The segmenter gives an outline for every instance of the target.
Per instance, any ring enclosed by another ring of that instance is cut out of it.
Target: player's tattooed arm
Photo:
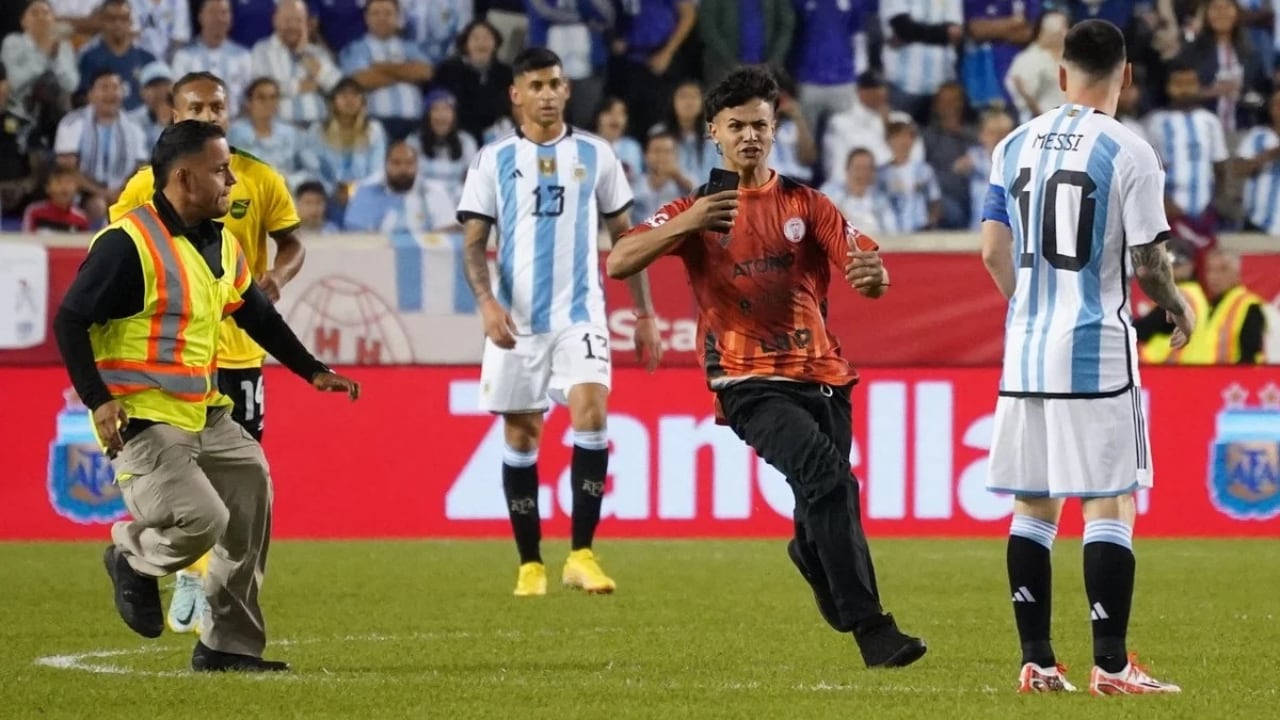
[[[469,285],[478,304],[482,304],[493,298],[491,281],[486,250],[492,225],[490,221],[478,218],[468,218],[464,224],[464,247],[463,258],[465,274]]]
[[[1163,242],[1155,242],[1131,248],[1130,254],[1135,270],[1136,277],[1141,288],[1148,297],[1163,309],[1174,315],[1182,315],[1185,311],[1184,300],[1174,280],[1171,262]]]

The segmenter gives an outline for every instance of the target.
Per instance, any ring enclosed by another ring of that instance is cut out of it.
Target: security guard
[[[194,120],[177,123],[163,132],[152,153],[156,182],[154,199],[111,224],[96,237],[54,320],[55,335],[74,387],[92,413],[96,435],[112,462],[131,520],[115,523],[104,560],[114,587],[116,608],[128,626],[145,637],[158,637],[164,628],[157,578],[181,569],[214,548],[205,587],[213,611],[204,618],[192,659],[194,671],[287,671],[287,663],[262,660],[266,639],[258,595],[268,549],[272,491],[268,469],[260,446],[230,415],[231,400],[218,391],[215,363],[221,321],[228,315],[272,355],[320,390],[359,395],[358,384],[329,370],[309,353],[252,279],[243,253],[234,236],[213,219],[227,214],[233,177],[225,134],[217,125]]]
[[[1257,364],[1265,362],[1264,339],[1267,331],[1264,299],[1250,291],[1241,284],[1239,258],[1225,251],[1215,249],[1205,255],[1203,286],[1193,280],[1178,285],[1201,321],[1185,346],[1177,350],[1170,350],[1167,335],[1155,334],[1143,348],[1141,355],[1145,362],[1187,365],[1212,365]]]
[[[230,166],[238,182],[231,191],[228,214],[218,219],[239,239],[251,276],[272,302],[278,301],[283,286],[301,270],[305,252],[297,233],[301,221],[283,177],[270,165],[233,147]],[[260,443],[265,428],[265,389],[262,369],[265,353],[229,318],[222,325],[217,356],[219,390],[232,399],[231,415]],[[173,121],[200,120],[217,124],[227,133],[229,124],[229,102],[226,83],[220,78],[204,71],[182,76],[173,87]],[[208,561],[207,555],[176,574],[176,583],[167,618],[170,631],[195,633],[207,609],[202,584]],[[155,181],[151,167],[143,167],[130,179],[109,212],[113,221],[152,200]],[[277,244],[274,265],[268,270],[268,236]]]

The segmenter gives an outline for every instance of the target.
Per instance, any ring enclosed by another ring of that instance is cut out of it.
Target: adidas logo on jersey
[[[519,169],[515,169],[513,172],[508,175],[507,179],[511,180],[519,178],[523,178],[523,174]]]
[[[1109,615],[1100,602],[1095,602],[1091,609],[1090,617],[1092,621],[1103,620],[1109,619]]]
[[[1014,592],[1012,599],[1013,603],[1033,603],[1037,601],[1024,585]]]

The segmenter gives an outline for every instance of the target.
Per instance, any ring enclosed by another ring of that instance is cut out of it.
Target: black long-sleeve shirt
[[[53,323],[54,334],[74,388],[85,405],[93,411],[113,398],[96,367],[89,331],[92,325],[129,317],[143,311],[145,299],[144,273],[135,244],[124,230],[116,228],[107,231],[95,241],[62,301]],[[254,340],[289,369],[310,382],[315,375],[329,369],[308,351],[259,288],[252,284],[232,318]],[[185,227],[176,212],[160,192],[153,199],[160,218],[173,237],[182,236],[197,249],[216,277],[235,270],[222,267],[222,225],[209,219],[193,227]]]

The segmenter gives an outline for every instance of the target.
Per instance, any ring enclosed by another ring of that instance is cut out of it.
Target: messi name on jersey
[[[1033,140],[1033,148],[1048,151],[1067,151],[1074,152],[1079,150],[1081,142],[1085,136],[1080,133],[1060,133],[1050,132],[1036,135]]]

